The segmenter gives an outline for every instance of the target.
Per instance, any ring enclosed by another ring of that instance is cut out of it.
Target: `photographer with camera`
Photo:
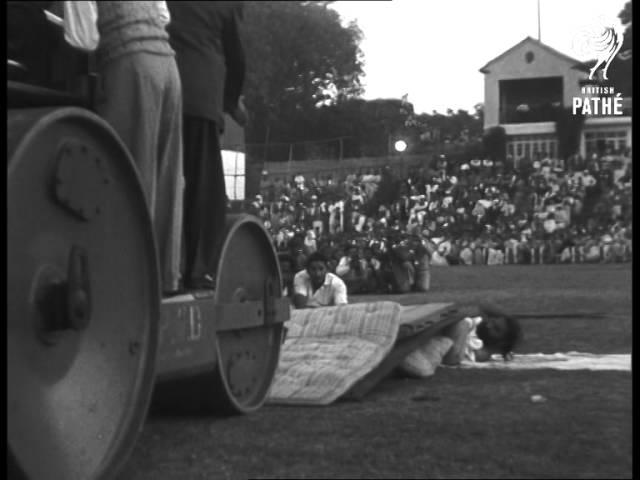
[[[367,266],[365,261],[362,256],[361,251],[353,242],[349,247],[346,254],[340,260],[336,268],[336,274],[341,277],[347,286],[349,293],[360,293],[364,290],[365,284],[365,275]]]

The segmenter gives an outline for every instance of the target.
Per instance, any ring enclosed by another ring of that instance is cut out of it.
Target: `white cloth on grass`
[[[571,351],[566,353],[544,354],[540,353],[530,354],[515,354],[512,361],[504,361],[501,355],[497,354],[492,355],[491,360],[487,362],[476,362],[465,360],[459,365],[449,368],[474,368],[508,370],[528,370],[550,368],[548,369],[567,370],[617,371],[631,371],[631,354],[594,354]]]

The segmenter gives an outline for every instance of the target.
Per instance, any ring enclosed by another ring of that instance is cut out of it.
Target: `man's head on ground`
[[[483,343],[483,347],[480,351],[476,352],[476,360],[481,362],[489,360],[492,354],[497,353],[501,354],[505,360],[508,360],[516,346],[522,341],[522,331],[519,322],[515,319],[507,315],[489,315],[485,313],[482,320],[477,327],[476,333],[478,337]]]
[[[328,272],[327,259],[321,252],[316,251],[307,257],[306,270],[310,277],[312,286],[315,289],[320,288],[324,282],[327,272]]]

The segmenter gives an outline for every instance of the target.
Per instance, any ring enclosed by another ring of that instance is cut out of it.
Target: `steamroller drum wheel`
[[[276,370],[279,357],[283,324],[277,323],[246,328],[216,331],[217,353],[216,396],[219,405],[225,412],[248,413],[256,410],[264,403]],[[218,265],[215,296],[216,304],[232,304],[265,299],[265,284],[271,285],[273,297],[282,297],[282,279],[277,257],[269,236],[257,218],[249,215],[229,215],[226,224],[226,235]],[[231,325],[239,319],[225,318],[224,322]]]
[[[109,125],[87,110],[70,108],[8,110],[8,168],[7,191],[8,208],[7,427],[9,471],[17,478],[80,480],[112,477],[127,458],[144,421],[153,384],[160,299],[155,240],[140,181],[129,153]]]

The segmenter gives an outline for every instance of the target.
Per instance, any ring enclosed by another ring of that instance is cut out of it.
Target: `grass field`
[[[342,401],[328,407],[313,408],[265,406],[254,415],[226,418],[155,415],[149,418],[120,479],[358,478],[632,478],[632,374],[625,372],[555,371],[488,371],[440,369],[426,381],[389,377],[360,402]],[[525,342],[516,353],[583,351],[593,353],[631,353],[631,265],[613,265],[462,267],[433,269],[430,301],[465,303],[492,301],[512,312],[606,312],[605,319],[523,319]],[[547,398],[545,403],[531,403],[530,396],[537,393]]]

